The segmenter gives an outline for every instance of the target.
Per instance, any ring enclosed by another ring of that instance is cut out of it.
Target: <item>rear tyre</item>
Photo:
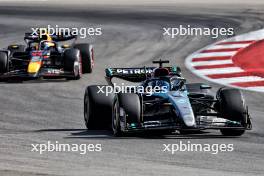
[[[75,48],[80,50],[82,62],[82,72],[85,73],[91,73],[93,69],[94,63],[94,50],[92,45],[84,43],[79,43],[81,44],[75,44],[74,47]]]
[[[244,99],[241,91],[237,89],[227,88],[223,88],[225,89],[220,89],[217,94],[218,95],[219,103],[219,110],[222,117],[229,120],[234,121],[240,122],[242,126],[246,128],[247,124],[248,117],[247,114],[248,114]],[[241,136],[246,131],[243,129],[220,129],[221,133],[226,136]]]
[[[106,94],[100,91],[102,87],[101,84],[99,87],[94,85],[92,86],[88,86],[86,89],[84,99],[84,118],[86,127],[90,130],[106,130],[111,129],[113,111],[114,107],[114,103],[116,99],[116,98],[115,94],[110,94],[106,95]],[[105,91],[105,87],[101,90]]]
[[[81,72],[80,55],[80,51],[77,49],[66,49],[64,53],[64,70],[68,72],[72,72],[73,74],[73,76],[69,78],[66,79],[70,80],[77,80],[81,78]]]
[[[8,72],[8,57],[6,53],[4,52],[0,52],[0,74],[4,74],[4,73]]]

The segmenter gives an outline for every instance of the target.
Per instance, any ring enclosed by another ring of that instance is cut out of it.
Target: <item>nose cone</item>
[[[195,127],[196,123],[195,122],[195,118],[193,114],[194,113],[191,113],[183,116],[183,120],[186,126],[189,127]]]
[[[171,102],[174,106],[175,110],[177,111],[177,115],[181,118],[184,124],[188,127],[193,128],[191,127],[196,127],[195,117],[193,111],[191,104],[187,95],[183,94],[178,92],[178,94],[173,94],[169,96]]]
[[[28,71],[27,69],[28,73],[32,74],[36,73],[40,70],[41,64],[41,62],[39,61],[35,62],[30,62],[28,66]]]

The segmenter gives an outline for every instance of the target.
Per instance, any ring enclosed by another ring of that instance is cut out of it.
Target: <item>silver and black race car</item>
[[[117,137],[126,133],[150,130],[159,130],[164,133],[171,132],[178,130],[182,134],[209,129],[215,129],[220,130],[223,135],[234,136],[240,136],[247,130],[251,129],[251,121],[247,106],[240,90],[225,87],[218,90],[214,97],[210,92],[211,86],[201,83],[186,83],[186,81],[181,75],[181,71],[179,67],[163,67],[163,63],[169,63],[170,62],[161,60],[152,62],[160,65],[157,67],[131,68],[106,68],[106,79],[109,85],[95,85],[87,87],[84,98],[84,118],[87,128],[97,130],[111,128]],[[128,86],[122,89],[112,80],[119,79],[137,83],[135,86]]]
[[[47,78],[56,78],[79,79],[83,73],[91,73],[94,65],[94,51],[92,45],[86,43],[82,43],[76,44],[75,42],[78,36],[72,34],[58,35],[33,35],[29,33],[26,33],[24,38],[26,45],[10,45],[5,49],[0,49],[0,79],[20,78],[25,79],[35,79],[40,77]],[[64,42],[70,40],[74,40],[70,45],[66,44],[62,44],[59,42]]]

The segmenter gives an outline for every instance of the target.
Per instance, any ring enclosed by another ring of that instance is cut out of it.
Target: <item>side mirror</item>
[[[70,45],[65,44],[60,47],[65,49],[67,48],[70,48]]]
[[[200,89],[209,89],[213,88],[209,85],[204,84],[200,85]]]

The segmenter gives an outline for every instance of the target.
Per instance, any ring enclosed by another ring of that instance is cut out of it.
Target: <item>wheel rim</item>
[[[74,70],[73,68],[74,72],[74,77],[76,78],[81,77],[81,71],[82,73],[81,69],[82,71],[81,64],[81,56],[79,53],[78,57],[79,56],[77,60],[75,60],[74,65]]]
[[[94,66],[94,49],[92,47],[91,52],[91,57],[90,55],[91,61],[91,70]]]
[[[82,56],[80,54],[79,59],[79,74],[82,75],[83,71],[82,65],[83,67],[82,60]]]
[[[79,61],[77,67],[74,63],[74,77],[76,77],[80,76],[80,64]]]

